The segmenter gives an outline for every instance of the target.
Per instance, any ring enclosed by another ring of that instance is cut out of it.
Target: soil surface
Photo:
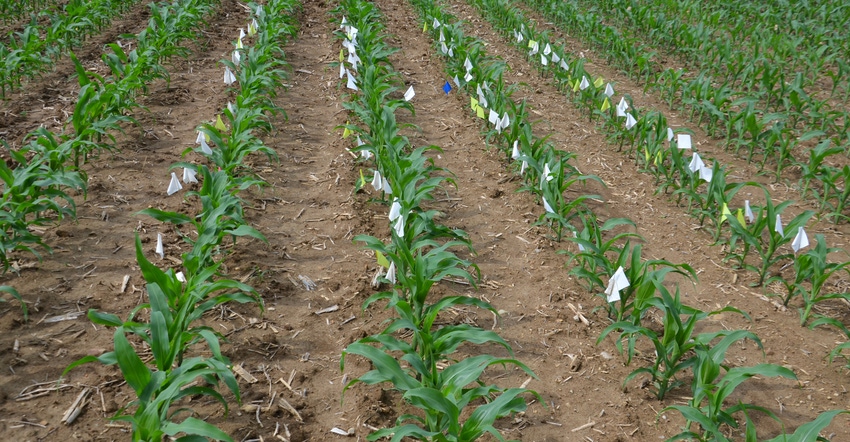
[[[374,257],[351,239],[359,233],[388,238],[387,207],[372,201],[371,188],[353,192],[362,167],[345,149],[352,146],[338,127],[351,119],[341,105],[346,93],[331,65],[341,49],[330,20],[335,1],[305,1],[297,37],[284,48],[291,67],[288,89],[277,98],[287,115],[273,121],[276,131],[263,140],[281,156],[278,164],[258,156],[248,160],[270,186],[243,192],[248,222],[267,236],[268,243],[239,239],[226,260],[226,273],[255,287],[265,300],[265,310],[246,305],[227,306],[203,320],[228,337],[223,352],[257,380],[240,382],[242,407],[229,394],[230,414],[211,398],[194,398],[183,405],[239,440],[346,440],[330,431],[336,426],[363,441],[372,429],[390,425],[407,409],[396,392],[357,385],[342,394],[345,383],[369,369],[368,362],[352,356],[340,370],[341,351],[351,342],[381,330],[390,314],[377,304],[364,311],[360,306],[375,290],[369,285],[377,269]],[[135,117],[142,127],[129,127],[115,152],[106,152],[88,165],[88,194],[77,196],[78,222],[66,221],[44,229],[44,238],[54,251],[39,262],[31,255],[18,254],[18,271],[3,275],[0,284],[15,286],[30,306],[30,319],[25,323],[15,302],[0,304],[0,433],[6,441],[127,440],[129,424],[108,420],[134,398],[115,367],[87,364],[62,377],[63,369],[82,356],[99,354],[112,349],[112,330],[93,325],[84,314],[90,308],[125,316],[145,299],[144,284],[135,258],[133,240],[139,234],[146,256],[162,268],[180,266],[180,256],[188,247],[172,227],[136,213],[148,207],[195,214],[198,203],[179,194],[166,197],[170,164],[200,159],[183,151],[194,144],[197,124],[214,119],[230,98],[222,81],[222,59],[229,59],[233,41],[250,19],[236,0],[225,0],[188,59],[170,62],[171,83],[152,84]],[[479,289],[450,281],[434,286],[434,296],[469,294],[489,301],[502,313],[500,317],[474,309],[453,311],[449,323],[465,322],[495,330],[512,345],[516,357],[536,372],[536,380],[511,367],[487,370],[483,380],[505,387],[526,386],[540,393],[546,404],[530,399],[528,411],[496,424],[506,438],[527,441],[638,441],[663,439],[677,434],[685,421],[675,412],[661,412],[666,406],[686,403],[691,390],[684,386],[659,402],[640,377],[624,386],[622,381],[633,369],[651,364],[653,348],[641,341],[639,358],[626,367],[611,338],[595,343],[609,322],[600,297],[588,292],[568,275],[567,258],[559,252],[576,246],[552,241],[547,228],[533,225],[544,209],[520,188],[505,157],[485,144],[467,96],[443,92],[444,66],[411,6],[403,0],[375,0],[385,15],[390,44],[402,49],[391,58],[395,68],[416,91],[414,116],[401,111],[399,120],[419,126],[406,131],[414,146],[436,145],[444,149],[433,160],[453,173],[458,187],[447,186],[430,205],[443,213],[441,223],[467,231],[478,254],[469,257],[482,269]],[[654,195],[654,179],[637,171],[633,160],[616,151],[587,119],[473,8],[461,0],[449,0],[446,7],[466,21],[465,31],[487,42],[487,53],[503,58],[510,67],[504,81],[520,86],[514,98],[528,100],[540,134],[549,134],[557,147],[578,154],[574,164],[585,174],[596,174],[606,183],[586,190],[604,196],[593,208],[601,218],[629,217],[644,238],[644,257],[689,263],[699,273],[697,284],[669,276],[670,283],[681,282],[683,303],[708,311],[731,305],[750,313],[752,322],[730,313],[714,316],[698,325],[698,332],[742,328],[756,332],[764,344],[764,353],[751,341],[739,343],[727,353],[727,365],[738,366],[770,362],[790,367],[800,379],[750,379],[731,397],[773,410],[790,431],[828,409],[848,409],[847,370],[825,358],[841,337],[835,330],[800,328],[796,308],[782,309],[771,296],[779,287],[751,288],[756,276],[724,265],[722,248],[711,245],[711,235],[665,195]],[[0,133],[11,146],[20,147],[23,136],[40,125],[60,129],[73,105],[78,88],[71,64],[65,58],[55,70],[2,105]],[[636,103],[664,111],[674,127],[692,127],[699,150],[724,161],[739,177],[756,173],[754,167],[729,155],[682,116],[672,115],[663,102],[598,59],[587,67],[636,99]],[[106,72],[99,55],[119,34],[140,31],[147,20],[147,8],[141,5],[77,53],[89,69]],[[809,234],[825,233],[831,247],[847,248],[848,226],[812,221]],[[822,433],[836,441],[850,440],[850,418],[840,417]],[[83,411],[72,425],[61,424],[63,414],[86,388],[89,392]],[[790,184],[766,182],[777,202],[800,197]],[[754,415],[761,439],[776,436],[781,427],[766,416]],[[817,311],[848,322],[848,306],[829,302]],[[459,357],[487,352],[506,356],[503,348],[462,346]],[[153,255],[158,232],[164,236],[165,259]],[[595,54],[567,36],[556,34],[592,58]],[[847,291],[850,281],[836,280],[831,289]],[[576,320],[572,306],[589,320],[588,326]],[[809,207],[798,203],[789,209],[797,213]]]

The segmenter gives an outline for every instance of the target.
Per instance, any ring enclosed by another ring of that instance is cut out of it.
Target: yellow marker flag
[[[659,151],[656,156],[655,160],[654,161],[654,165],[657,166],[658,166],[659,162],[661,161],[662,155],[661,156],[662,152],[660,151]]]
[[[366,185],[366,180],[364,176],[363,171],[361,168],[360,170],[361,186],[359,187],[365,187]]]
[[[725,221],[727,221],[727,216],[732,216],[732,214],[728,207],[726,203],[724,203],[722,207],[721,218],[721,223]]]
[[[611,108],[610,103],[607,97],[606,97],[603,102],[601,106],[601,111],[603,112]]]
[[[648,149],[649,148],[645,148],[645,161],[648,165],[650,157],[650,153]]]
[[[580,81],[577,79],[576,79],[573,85],[573,92],[577,92],[579,91]]]
[[[533,48],[536,43],[537,42],[533,40],[529,40],[528,44],[528,48]]]
[[[340,63],[342,63],[344,60],[344,54],[343,49],[340,49],[339,58]]]
[[[742,209],[739,208],[737,211],[737,219],[739,223],[743,226],[747,225],[746,224]]]
[[[389,268],[390,264],[386,257],[380,252],[379,251],[375,251],[377,262],[379,265],[385,268]]]
[[[477,116],[482,119],[483,119],[487,118],[485,117],[484,108],[480,106],[478,106],[477,109]]]
[[[217,118],[214,127],[220,131],[223,132],[227,129],[222,120],[220,115],[217,115]]]
[[[604,83],[604,81],[602,77],[598,77],[594,83],[594,86],[597,88],[601,87]]]
[[[239,49],[243,49],[243,43],[241,38],[239,38],[237,39],[236,48]]]
[[[427,24],[426,22],[423,26],[423,33],[426,33],[427,31]]]
[[[470,105],[473,110],[473,111],[477,111],[478,106],[479,108],[479,103],[477,99],[473,97],[470,97]]]
[[[344,128],[343,137],[342,135],[343,139],[344,139],[350,136],[351,134],[351,132],[348,127],[346,127]]]

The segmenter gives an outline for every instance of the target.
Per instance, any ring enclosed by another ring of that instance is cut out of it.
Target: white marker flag
[[[179,181],[176,175],[176,173],[172,172],[171,174],[171,178],[167,191],[167,195],[171,195],[182,189],[182,186]]]
[[[798,232],[795,238],[792,243],[792,247],[795,253],[796,253],[800,250],[809,246],[809,240],[807,234],[802,226],[798,228]]]

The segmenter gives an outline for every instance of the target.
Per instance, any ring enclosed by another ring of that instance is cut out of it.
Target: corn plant
[[[822,325],[830,325],[838,329],[843,334],[845,341],[839,344],[830,351],[828,358],[831,364],[834,360],[834,359],[840,357],[844,359],[845,363],[845,368],[850,368],[850,354],[845,354],[845,350],[850,350],[850,329],[837,319],[820,315],[817,315],[816,319],[808,326],[812,329]]]
[[[233,440],[215,426],[190,416],[177,423],[176,418],[188,409],[171,410],[174,404],[184,398],[196,395],[209,396],[221,403],[227,413],[228,405],[223,396],[211,387],[223,381],[240,402],[238,383],[229,368],[230,361],[220,353],[219,333],[207,326],[191,326],[206,313],[228,302],[261,302],[252,288],[236,281],[223,279],[211,280],[221,263],[194,272],[189,269],[185,284],[179,280],[173,270],[162,271],[145,258],[140,239],[136,236],[136,254],[146,285],[149,302],[136,307],[130,314],[127,321],[123,321],[116,315],[90,310],[88,316],[94,323],[114,328],[114,350],[97,357],[88,356],[76,361],[66,368],[65,373],[82,364],[95,361],[108,365],[117,364],[124,378],[136,394],[137,399],[121,409],[113,419],[132,423],[132,441],[159,441],[165,436],[184,434],[229,441]],[[137,337],[149,347],[153,356],[154,369],[145,364],[127,338],[128,334]],[[197,343],[205,343],[214,356],[184,358],[184,354]],[[142,310],[150,310],[149,323],[139,322],[136,318]],[[202,378],[208,386],[197,386],[197,378]],[[127,410],[134,407],[135,411],[128,415]],[[236,292],[219,293],[232,290]]]
[[[789,251],[784,253],[780,252],[781,247],[791,242],[799,229],[815,214],[811,211],[805,211],[795,217],[779,232],[776,225],[777,217],[791,202],[787,201],[775,206],[768,193],[765,189],[766,202],[764,207],[753,207],[754,221],[742,224],[738,219],[729,212],[724,215],[731,229],[726,260],[732,259],[742,268],[754,271],[758,274],[758,280],[754,285],[759,286],[781,278],[777,276],[766,278],[771,267],[780,262],[794,258],[794,254]],[[747,257],[752,250],[758,254],[758,264],[751,264],[747,261]]]
[[[611,269],[609,260],[605,259],[599,260],[598,256],[614,255],[619,256],[622,252],[624,246],[617,245],[623,240],[634,238],[638,239],[642,238],[637,233],[629,232],[614,233],[610,238],[606,238],[608,232],[612,232],[620,226],[629,226],[636,229],[634,222],[625,218],[613,218],[606,221],[600,226],[599,221],[595,216],[590,216],[582,220],[581,230],[576,230],[576,237],[567,239],[577,244],[580,252],[576,253],[565,250],[560,252],[569,256],[569,260],[565,265],[570,268],[569,274],[576,277],[580,283],[591,293],[596,289],[602,289],[606,286],[600,276],[604,274],[610,274],[616,269]]]
[[[801,325],[805,325],[811,315],[811,311],[815,304],[831,299],[850,299],[850,294],[841,292],[833,293],[824,293],[824,289],[828,280],[835,275],[846,274],[850,277],[850,261],[842,262],[828,262],[828,254],[847,253],[844,249],[827,247],[823,234],[817,234],[814,247],[796,257],[793,265],[795,274],[793,279],[780,279],[787,291],[783,299],[783,305],[787,306],[793,297],[799,297],[803,303],[803,307],[799,309]]]
[[[37,153],[33,157],[28,159],[24,152],[9,149],[9,153],[13,161],[18,162],[18,167],[11,169],[4,161],[0,161],[0,180],[4,186],[0,201],[0,261],[4,274],[11,266],[10,251],[25,251],[33,254],[40,259],[39,248],[51,250],[42,238],[29,229],[29,226],[42,226],[67,217],[75,218],[76,214],[76,205],[68,190],[85,191],[86,187],[81,174],[61,168],[53,169],[50,161]]]
[[[661,401],[669,391],[684,385],[683,380],[677,378],[677,374],[693,366],[696,361],[696,357],[693,352],[697,346],[706,346],[717,338],[723,338],[717,345],[727,347],[732,343],[748,338],[754,341],[761,349],[761,343],[757,336],[745,330],[713,332],[694,335],[695,326],[700,321],[712,315],[728,312],[733,312],[748,316],[736,308],[728,306],[722,309],[710,312],[704,312],[681,303],[678,287],[674,296],[667,289],[658,283],[656,288],[661,297],[652,297],[644,301],[648,306],[655,307],[663,316],[662,322],[663,330],[662,335],[645,326],[626,321],[621,321],[610,325],[602,332],[597,340],[597,345],[609,334],[614,331],[620,331],[620,336],[615,343],[622,354],[624,351],[622,345],[624,340],[629,344],[626,353],[628,366],[635,353],[635,341],[639,336],[650,340],[655,350],[655,359],[651,367],[642,367],[631,372],[624,380],[624,384],[642,374],[649,374],[656,397]]]
[[[734,335],[729,335],[715,345],[709,344],[696,346],[694,360],[691,366],[694,378],[691,387],[692,396],[687,405],[671,405],[662,410],[662,413],[671,410],[679,411],[687,422],[685,430],[668,440],[730,441],[723,432],[723,427],[738,428],[738,421],[732,416],[739,412],[759,411],[778,421],[774,413],[764,407],[740,402],[725,408],[724,402],[741,383],[754,376],[765,377],[782,377],[796,380],[795,374],[787,368],[774,364],[763,363],[752,367],[728,367],[723,364],[726,352],[731,344],[739,339],[726,339]],[[695,431],[690,429],[693,422],[701,428]]]

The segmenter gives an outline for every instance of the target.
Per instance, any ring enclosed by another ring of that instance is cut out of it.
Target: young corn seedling
[[[808,210],[795,217],[785,226],[777,227],[777,218],[781,213],[792,202],[786,201],[775,207],[769,194],[765,189],[766,202],[764,207],[755,207],[753,211],[755,219],[750,223],[741,224],[740,220],[730,212],[724,215],[731,229],[727,259],[734,259],[741,268],[747,269],[757,272],[758,280],[754,286],[759,286],[781,278],[776,275],[770,278],[766,277],[771,267],[780,262],[794,258],[793,253],[781,253],[779,249],[793,240],[799,228],[805,225],[808,220],[814,215],[813,211]],[[758,264],[754,265],[747,262],[746,258],[750,251],[756,251],[758,255]],[[737,241],[742,241],[742,249],[738,250]]]
[[[583,228],[576,233],[576,237],[567,239],[578,244],[579,252],[575,253],[568,251],[559,252],[568,255],[570,259],[565,265],[570,268],[569,275],[577,277],[579,283],[584,285],[589,292],[604,289],[605,284],[600,275],[609,275],[613,273],[609,259],[600,257],[622,254],[624,246],[618,246],[621,240],[634,238],[640,240],[641,236],[633,232],[627,232],[614,233],[614,230],[621,226],[630,226],[636,228],[634,222],[625,218],[613,218],[606,221],[600,226],[595,216],[591,215],[582,219]]]
[[[732,342],[749,337],[761,346],[757,337],[752,333],[740,330],[733,332],[726,331],[694,335],[694,330],[697,323],[707,317],[725,312],[739,313],[749,318],[746,314],[732,307],[728,307],[708,313],[681,304],[678,287],[674,296],[661,284],[656,284],[657,291],[661,296],[654,296],[644,301],[648,306],[655,307],[663,316],[662,322],[663,330],[661,335],[651,329],[639,324],[623,321],[612,324],[605,329],[597,340],[597,346],[610,332],[619,331],[620,336],[615,343],[622,354],[622,344],[624,340],[628,343],[627,366],[635,353],[635,341],[639,336],[650,340],[655,350],[655,360],[652,366],[636,369],[625,378],[624,384],[642,374],[649,374],[656,397],[661,401],[667,393],[684,384],[676,375],[692,366],[696,360],[693,351],[698,345],[703,345],[721,337]]]
[[[724,428],[738,428],[738,423],[733,415],[739,412],[759,411],[778,421],[776,415],[764,407],[741,402],[724,408],[724,403],[739,385],[748,379],[756,376],[763,377],[783,377],[789,379],[796,379],[795,374],[790,370],[779,365],[762,363],[752,367],[728,367],[723,364],[726,352],[731,345],[745,336],[738,331],[724,337],[716,344],[712,345],[710,341],[701,343],[694,348],[695,354],[691,367],[694,375],[691,387],[692,397],[687,405],[671,405],[661,411],[677,410],[687,421],[686,429],[669,440],[691,440],[725,442],[729,441],[724,432]],[[689,428],[695,422],[701,429],[694,431]],[[721,376],[721,370],[726,372]]]
[[[792,298],[799,297],[804,304],[799,310],[801,325],[805,325],[811,315],[811,311],[815,304],[831,299],[850,299],[850,294],[844,292],[824,293],[824,289],[829,279],[836,275],[845,274],[850,277],[850,261],[842,262],[828,262],[828,254],[847,253],[843,248],[827,248],[825,238],[821,233],[816,236],[815,246],[804,253],[795,257],[794,262],[795,275],[793,279],[780,279],[787,291],[782,304],[787,306]]]
[[[260,298],[252,288],[236,281],[223,279],[212,281],[221,263],[196,271],[188,270],[185,283],[180,281],[173,270],[162,271],[145,258],[140,239],[136,236],[136,255],[145,280],[149,302],[139,306],[131,312],[127,321],[122,321],[118,316],[90,310],[88,316],[95,323],[114,328],[114,350],[98,357],[87,356],[71,364],[65,373],[82,364],[97,361],[107,365],[117,364],[129,386],[134,390],[137,399],[121,409],[113,419],[132,423],[132,441],[159,441],[165,436],[187,435],[231,442],[229,436],[211,424],[190,416],[178,422],[177,417],[188,409],[171,410],[174,404],[184,398],[196,395],[209,396],[222,404],[227,412],[228,406],[223,396],[212,387],[223,381],[236,398],[237,402],[241,401],[237,382],[229,367],[230,362],[220,351],[219,334],[209,327],[192,325],[205,314],[230,301],[243,303],[250,302],[261,304]],[[143,362],[128,339],[127,334],[133,335],[150,347],[153,358],[153,369]],[[183,358],[191,347],[204,342],[214,356],[208,358],[200,357]],[[150,310],[150,323],[138,322],[135,317],[143,310]],[[208,386],[196,384],[197,378],[202,378]],[[132,414],[126,413],[129,408],[136,408]]]

